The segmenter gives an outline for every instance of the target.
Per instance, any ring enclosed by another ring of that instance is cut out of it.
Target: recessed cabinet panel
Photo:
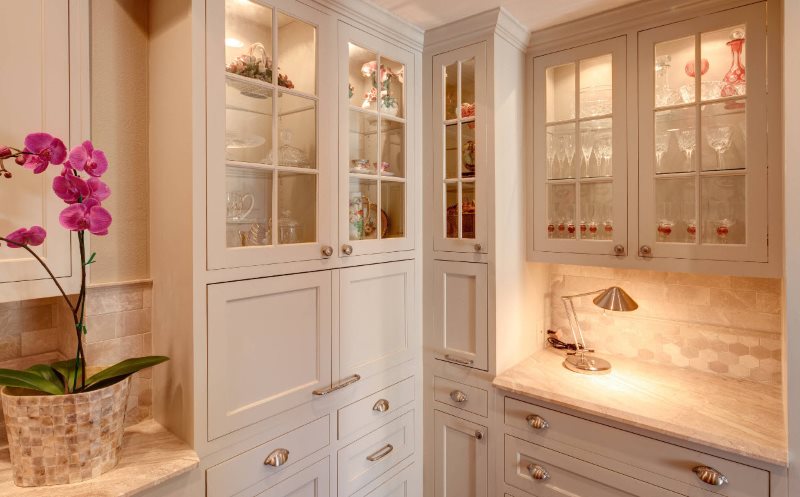
[[[330,497],[329,481],[330,481],[329,459],[326,458],[321,461],[283,481],[271,488],[259,493],[256,497]]]
[[[419,495],[419,472],[416,468],[416,464],[411,464],[395,475],[388,478],[382,477],[375,482],[364,489],[356,493],[351,497],[415,497]]]
[[[488,328],[487,307],[488,303],[487,276],[487,265],[479,263],[434,261],[434,311],[435,341],[432,345],[437,359],[483,370],[488,370]]]
[[[208,389],[209,439],[214,439],[293,407],[312,401],[312,390],[331,384],[331,272],[317,272],[212,285],[208,286],[208,368],[211,372]]]
[[[435,438],[434,457],[435,486],[434,497],[488,497],[488,433],[485,427],[439,411],[434,411],[434,434]]]

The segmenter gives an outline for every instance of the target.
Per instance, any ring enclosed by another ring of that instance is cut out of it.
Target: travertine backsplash
[[[87,359],[90,365],[109,365],[131,357],[151,354],[151,283],[136,283],[95,288],[89,289],[86,310],[86,325],[88,330],[84,344]],[[24,368],[33,364],[53,362],[74,356],[76,345],[72,318],[62,298],[56,297],[19,302],[0,303],[0,368]],[[150,369],[136,374],[133,378],[125,424],[132,424],[151,417],[152,395],[152,380]],[[6,434],[2,413],[0,409],[0,445],[6,445]]]
[[[564,337],[572,341],[567,315],[560,297],[605,288],[612,285],[620,286],[638,302],[640,309],[626,313],[604,311],[593,305],[591,296],[575,299],[575,306],[588,345],[596,349],[598,354],[623,356],[644,361],[672,365],[770,384],[780,384],[782,339],[781,322],[781,279],[753,278],[560,265],[551,265],[550,287],[550,329],[561,329]]]

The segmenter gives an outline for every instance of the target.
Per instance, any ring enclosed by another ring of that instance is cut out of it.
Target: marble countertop
[[[608,358],[612,363],[612,371],[606,375],[586,375],[573,372],[563,366],[564,353],[547,349],[533,355],[495,378],[494,385],[501,389],[675,438],[704,445],[756,460],[785,467],[787,463],[787,449],[781,388],[674,367],[655,365],[622,358]]]
[[[126,428],[119,462],[116,468],[96,478],[79,483],[54,486],[34,487],[17,487],[12,480],[12,471],[7,448],[0,451],[0,495],[7,497],[41,497],[57,495],[61,497],[116,497],[131,496],[198,467],[199,459],[196,453],[186,444],[153,420],[148,420]]]

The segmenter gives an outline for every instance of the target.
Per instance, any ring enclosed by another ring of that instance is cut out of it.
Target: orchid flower
[[[21,228],[9,234],[5,238],[9,248],[21,248],[24,246],[40,246],[44,241],[46,236],[46,232],[41,226],[33,226],[29,229]]]
[[[22,155],[18,156],[18,160],[24,168],[33,170],[34,175],[44,172],[51,163],[57,165],[62,164],[66,158],[66,148],[63,142],[49,134],[41,133],[31,133],[24,140],[25,148]]]
[[[89,188],[89,193],[88,198],[92,198],[100,202],[106,199],[111,195],[111,191],[107,184],[97,178],[93,177],[86,182]]]
[[[55,194],[61,199],[68,204],[72,204],[80,202],[89,196],[90,192],[90,188],[84,180],[74,174],[66,173],[58,176],[54,178],[52,187]]]
[[[88,198],[81,203],[72,204],[63,210],[59,217],[60,224],[65,228],[72,231],[81,231],[86,230],[95,235],[107,235],[109,227],[112,221],[111,214],[101,206],[99,201],[94,198]]]
[[[69,154],[69,162],[73,168],[79,171],[84,171],[91,176],[96,177],[100,177],[108,169],[108,161],[104,153],[99,150],[95,150],[91,142],[87,140],[82,145],[74,147]]]

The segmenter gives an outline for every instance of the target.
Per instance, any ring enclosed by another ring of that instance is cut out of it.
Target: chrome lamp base
[[[608,361],[591,355],[586,353],[576,353],[566,357],[563,364],[568,369],[575,372],[583,374],[605,374],[609,373],[611,369],[611,365]]]

